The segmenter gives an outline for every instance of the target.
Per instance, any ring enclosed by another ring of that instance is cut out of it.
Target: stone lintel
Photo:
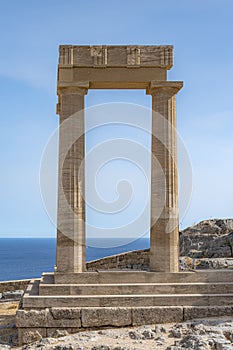
[[[93,67],[97,68],[112,67],[161,67],[169,71],[173,64],[173,46],[169,45],[116,45],[99,45],[93,46],[61,45],[59,48],[59,67],[65,67],[69,66],[76,67]]]
[[[163,68],[159,67],[140,67],[140,68],[133,66],[129,69],[126,67],[106,67],[103,69],[97,69],[93,67],[73,67],[71,66],[67,67],[61,66],[58,70],[58,88],[61,84],[63,85],[64,83],[71,86],[74,84],[79,83],[83,84],[84,82],[89,81],[89,88],[92,89],[146,89],[151,81],[167,81],[167,70]]]
[[[99,284],[103,283],[105,284],[109,284],[120,283],[161,283],[175,283],[178,279],[183,282],[193,282],[201,274],[192,272],[184,272],[172,273],[141,271],[137,271],[127,270],[123,271],[111,270],[100,270],[98,271],[93,271],[78,273],[70,273],[64,274],[56,272],[54,275],[54,280],[55,284],[78,284],[76,283],[84,284],[95,283]]]
[[[150,95],[159,91],[164,92],[162,93],[170,91],[174,93],[175,95],[183,86],[183,82],[181,81],[151,81],[147,89],[146,90],[146,94],[150,94]]]

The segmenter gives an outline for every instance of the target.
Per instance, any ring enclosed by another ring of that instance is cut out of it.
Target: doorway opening
[[[146,95],[145,90],[89,90],[85,100],[85,105],[87,109],[85,113],[85,163],[86,171],[85,175],[86,227],[87,253],[87,261],[134,250],[149,248],[150,214],[151,151],[151,95]]]

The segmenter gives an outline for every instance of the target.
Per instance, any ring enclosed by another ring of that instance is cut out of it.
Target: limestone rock
[[[33,310],[25,311],[27,310],[18,310],[16,317],[16,326],[21,326],[21,325],[23,321],[24,327],[41,327],[41,325],[46,323],[46,310],[39,310],[41,311]]]
[[[67,336],[70,334],[65,330],[54,330],[52,334],[51,335],[52,337],[57,338]]]
[[[24,334],[22,343],[28,344],[26,343],[31,343],[41,340],[42,338],[41,333],[40,335],[39,331],[35,330],[36,331],[32,330],[25,332]]]
[[[67,345],[60,345],[56,346],[52,349],[55,350],[75,350],[73,349],[77,350],[73,347],[75,346],[70,345],[66,346]]]
[[[83,308],[82,311],[82,325],[85,327],[90,327],[105,326],[103,325],[110,326],[123,326],[130,325],[131,323],[131,310],[127,308],[121,308],[120,310],[114,307],[105,309],[96,307],[98,308]]]
[[[227,219],[223,220],[217,219],[209,220],[202,221],[196,225],[188,228],[184,230],[180,233],[180,256],[187,256],[195,258],[199,258],[204,257],[208,258],[215,257],[232,257],[233,233],[233,219]]]
[[[135,331],[130,331],[129,333],[129,337],[132,339],[137,340],[141,339],[141,334],[139,332]]]
[[[53,319],[57,320],[70,319],[79,319],[80,317],[80,313],[81,313],[80,309],[76,308],[52,308],[50,311],[52,315]]]
[[[166,322],[171,322],[179,320],[182,321],[183,317],[183,311],[182,307],[162,307],[158,308],[158,307],[154,308],[152,307],[136,308],[132,310],[132,321],[133,325],[152,324],[160,323],[161,318],[162,319],[166,320]]]
[[[24,291],[22,290],[18,290],[14,291],[8,291],[1,293],[0,299],[2,297],[3,299],[10,300],[20,300],[22,297],[24,293]]]
[[[143,335],[143,339],[154,339],[155,335],[155,333],[150,329],[146,330],[144,330],[142,334]]]

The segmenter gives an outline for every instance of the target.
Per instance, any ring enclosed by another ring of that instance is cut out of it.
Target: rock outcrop
[[[187,256],[193,258],[233,258],[233,219],[227,219],[223,220],[217,219],[213,219],[211,220],[205,220],[180,232],[180,256]]]
[[[202,221],[196,225],[191,226],[180,232],[180,269],[184,271],[186,270],[209,269],[233,269],[233,219],[213,219]],[[87,263],[87,267],[88,271],[116,269],[149,270],[149,249],[132,251],[92,261]]]

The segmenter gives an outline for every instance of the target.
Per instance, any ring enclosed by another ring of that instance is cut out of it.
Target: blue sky
[[[168,75],[169,80],[184,80],[184,87],[178,96],[177,108],[178,130],[188,150],[193,168],[193,195],[186,217],[182,219],[181,227],[187,226],[206,218],[217,217],[233,217],[232,207],[233,189],[232,183],[233,163],[233,106],[232,102],[233,82],[233,49],[232,40],[233,26],[232,22],[233,4],[231,0],[194,0],[122,1],[76,1],[47,0],[35,1],[0,0],[0,99],[1,107],[0,130],[1,169],[0,180],[0,237],[55,237],[55,230],[44,209],[40,194],[39,179],[40,160],[48,139],[59,123],[55,112],[56,98],[56,79],[59,44],[93,45],[102,44],[174,44],[174,66]],[[143,91],[130,92],[114,91],[90,91],[86,99],[86,105],[91,106],[103,102],[120,101],[131,102],[149,106],[150,101]]]

